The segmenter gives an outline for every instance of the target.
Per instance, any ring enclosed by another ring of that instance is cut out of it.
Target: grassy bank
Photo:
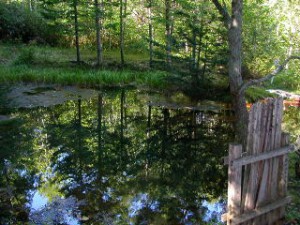
[[[54,83],[64,85],[77,85],[86,87],[113,86],[136,85],[144,85],[155,88],[163,88],[165,85],[164,79],[166,76],[166,72],[156,71],[152,71],[136,72],[128,70],[122,71],[98,70],[93,69],[71,68],[43,68],[25,65],[11,66],[6,66],[0,65],[0,82],[5,83],[30,82],[47,83]]]
[[[95,49],[81,48],[81,56],[83,63],[79,65],[75,63],[76,56],[75,49],[44,46],[28,45],[18,45],[0,44],[0,83],[7,83],[29,82],[46,83],[52,83],[64,85],[77,85],[85,87],[118,86],[124,86],[129,85],[138,86],[143,86],[154,89],[170,89],[175,87],[175,90],[183,90],[189,95],[198,98],[212,98],[212,100],[226,101],[230,101],[229,95],[228,80],[226,76],[209,74],[204,80],[200,80],[196,85],[192,84],[193,80],[189,71],[185,71],[185,75],[177,71],[171,74],[163,70],[158,69],[164,67],[163,62],[157,61],[156,69],[150,69],[148,59],[147,53],[126,51],[125,58],[126,63],[124,68],[121,70],[119,52],[115,50],[104,50],[104,62],[101,69],[95,67]],[[272,96],[264,89],[281,89],[298,93],[300,89],[300,78],[292,71],[285,71],[271,81],[265,82],[265,86],[261,88],[254,87],[247,90],[246,97],[249,102],[254,102],[262,98]],[[183,64],[175,65],[175,68],[186,65]]]
[[[0,83],[28,82],[49,83],[54,83],[64,85],[78,85],[86,87],[113,86],[124,86],[128,85],[147,86],[151,88],[164,88],[166,84],[165,79],[168,73],[158,70],[151,70],[148,68],[144,68],[147,62],[145,56],[141,55],[128,55],[128,63],[122,71],[118,62],[118,56],[116,52],[106,52],[104,66],[102,69],[93,67],[95,57],[89,49],[82,50],[82,56],[84,63],[77,65],[74,61],[74,49],[64,49],[45,47],[18,45],[19,46],[0,45]]]

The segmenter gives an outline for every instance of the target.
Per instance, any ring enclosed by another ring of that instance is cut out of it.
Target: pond
[[[111,90],[91,91],[87,94],[73,95],[74,99],[65,98],[66,93],[52,88],[23,88],[2,88],[2,92],[10,92],[10,96],[3,98],[1,111],[9,110],[6,120],[2,121],[0,127],[0,173],[0,212],[1,224],[21,224],[29,220],[33,224],[199,224],[210,221],[214,223],[220,220],[220,215],[225,211],[225,205],[227,168],[221,164],[233,134],[230,111],[221,104],[193,102],[181,94],[172,97],[138,90]],[[55,100],[50,102],[49,96]],[[41,99],[39,103],[34,97]]]
[[[179,93],[171,96],[134,89],[91,90],[70,88],[59,88],[50,86],[38,87],[29,86],[13,88],[1,87],[2,94],[0,114],[6,114],[0,122],[0,224],[24,224],[27,220],[32,224],[157,224],[215,224],[220,222],[220,216],[226,209],[227,167],[223,165],[222,158],[227,155],[228,143],[233,140],[233,129],[232,112],[223,104],[212,102],[196,102]],[[10,93],[7,97],[2,93]]]

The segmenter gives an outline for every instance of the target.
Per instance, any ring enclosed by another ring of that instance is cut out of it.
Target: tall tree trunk
[[[223,17],[224,24],[228,29],[229,58],[228,68],[230,87],[230,92],[232,96],[233,108],[235,112],[236,123],[235,130],[236,135],[235,140],[239,143],[241,143],[245,148],[247,139],[248,115],[246,105],[246,101],[244,91],[241,92],[240,90],[243,84],[242,73],[241,69],[242,63],[242,30],[243,0],[232,0],[232,12],[231,17],[228,13],[225,7],[222,6],[218,0],[212,0],[217,9]]]
[[[151,69],[153,66],[153,33],[152,16],[152,0],[148,0],[148,28],[149,32],[148,30],[149,36],[149,65]]]
[[[80,63],[81,60],[80,55],[79,37],[79,32],[78,15],[78,0],[73,0],[74,19],[75,33],[75,40],[76,50],[76,54],[77,60],[76,58],[77,63]]]
[[[172,68],[171,67],[172,58],[171,60],[172,39],[172,21],[171,10],[172,0],[165,0],[165,22],[166,22],[165,26],[166,44],[166,64],[168,69]]]
[[[124,54],[124,42],[125,26],[126,8],[127,4],[127,0],[120,0],[120,48],[121,66],[123,67],[125,63]]]
[[[102,66],[103,62],[103,58],[102,41],[101,34],[102,29],[102,25],[103,7],[103,0],[99,0],[101,1],[100,5],[98,0],[94,0],[95,10],[95,17],[96,33],[97,51],[97,59],[96,66]]]
[[[235,111],[236,119],[236,141],[243,144],[245,146],[247,138],[248,114],[246,106],[246,102],[244,93],[240,94],[239,90],[243,83],[242,74],[241,67],[242,69],[242,26],[243,4],[243,0],[232,0],[232,16],[228,32],[229,52],[230,52],[229,59],[228,69],[229,73],[230,89],[231,94],[233,98],[233,106]]]
[[[195,27],[193,27],[192,30],[192,67],[191,67],[193,72],[194,70],[195,72],[197,65],[196,57],[197,41],[197,32]]]

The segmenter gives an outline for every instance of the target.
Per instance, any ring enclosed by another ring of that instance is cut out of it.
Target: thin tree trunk
[[[197,65],[196,56],[197,40],[197,33],[195,27],[193,27],[192,36],[192,70],[194,71],[196,69]]]
[[[97,51],[97,59],[96,66],[102,66],[103,62],[103,57],[102,42],[101,33],[102,29],[102,25],[103,7],[103,1],[101,0],[101,2],[99,5],[99,0],[94,0],[95,8],[95,17],[96,33]]]
[[[172,68],[171,67],[172,58],[171,60],[172,39],[172,27],[171,4],[171,0],[165,0],[165,18],[166,22],[165,26],[166,44],[166,64],[168,69]]]
[[[80,63],[81,60],[80,55],[79,37],[79,32],[78,15],[78,10],[77,8],[78,4],[78,0],[73,0],[74,19],[75,33],[75,37],[76,51],[77,63]]]
[[[148,15],[149,31],[149,65],[151,69],[153,66],[153,33],[152,16],[152,0],[149,0],[148,5]]]
[[[124,40],[125,28],[125,24],[126,10],[127,0],[120,0],[120,48],[121,66],[123,67],[125,63],[124,54]]]

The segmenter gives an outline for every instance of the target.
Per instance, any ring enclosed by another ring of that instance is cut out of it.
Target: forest
[[[205,89],[218,89],[222,94],[222,90],[228,88],[228,52],[227,29],[223,22],[222,17],[212,1],[167,0],[163,1],[149,0],[138,1],[72,0],[21,0],[17,1],[6,0],[0,2],[0,18],[1,62],[1,80],[36,80],[40,81],[74,83],[78,82],[82,84],[95,85],[109,83],[114,85],[134,83],[167,84],[175,89],[182,88],[200,93],[207,98]],[[286,58],[292,55],[297,55],[299,48],[299,6],[297,1],[255,1],[244,1],[243,12],[242,43],[242,75],[244,79],[258,78],[266,75]],[[278,87],[295,91],[299,86],[299,75],[295,72],[299,70],[298,62],[291,62],[281,76],[272,80],[272,84]],[[62,69],[69,73],[69,78],[59,78],[51,76],[53,67]],[[223,8],[229,12],[231,7],[230,1],[223,1]],[[257,90],[255,90],[252,97],[256,98]],[[38,77],[45,72],[50,75]],[[133,72],[134,76],[128,74],[128,70]],[[23,75],[17,67],[22,67]],[[50,71],[44,72],[45,67]]]

